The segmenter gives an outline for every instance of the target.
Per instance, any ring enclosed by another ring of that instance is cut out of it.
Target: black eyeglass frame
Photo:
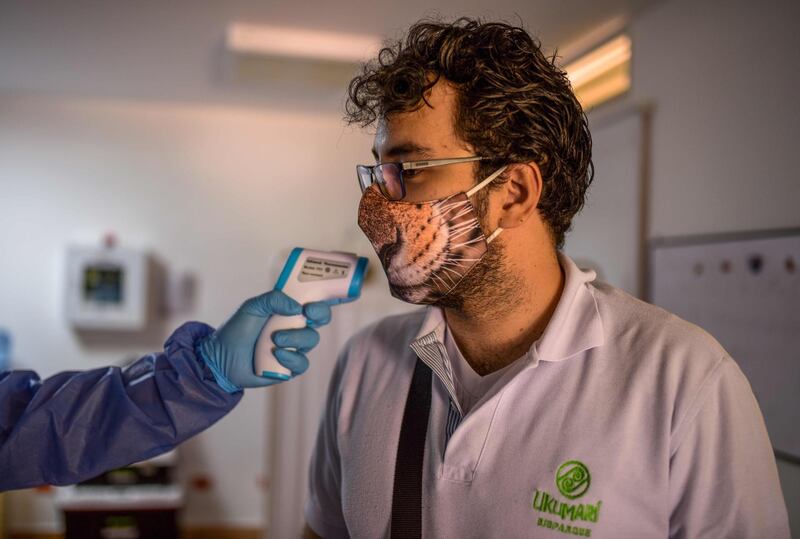
[[[406,184],[403,172],[409,170],[417,170],[453,164],[495,159],[483,156],[467,156],[465,157],[435,159],[399,162],[386,162],[373,165],[356,165],[357,175],[362,193],[373,184],[377,184],[382,195],[391,200],[403,200],[406,195]],[[387,185],[387,177],[391,178],[391,181],[396,181],[399,188],[399,193],[391,192],[391,187]]]

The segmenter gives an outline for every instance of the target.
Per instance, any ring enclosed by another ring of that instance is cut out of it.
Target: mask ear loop
[[[494,180],[501,174],[504,172],[508,165],[504,165],[481,182],[468,191],[466,193],[467,197],[471,197],[483,188]]]
[[[504,229],[501,227],[497,227],[493,233],[486,239],[487,244],[491,243],[496,237],[500,235],[500,234]]]
[[[508,165],[504,165],[481,182],[465,193],[468,198],[472,196],[494,180],[504,172]],[[498,226],[495,231],[486,239],[487,244],[491,243],[504,229]]]

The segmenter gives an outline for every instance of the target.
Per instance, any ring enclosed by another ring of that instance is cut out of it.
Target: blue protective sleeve
[[[213,424],[231,410],[240,400],[242,393],[229,394],[216,384],[212,374],[194,351],[196,342],[213,331],[208,325],[192,322],[182,326],[166,342],[164,352],[142,358],[125,369],[111,367],[79,372],[62,372],[42,381],[33,371],[16,371],[0,373],[0,491],[46,484],[67,485],[94,477],[105,471],[152,457],[167,451]]]

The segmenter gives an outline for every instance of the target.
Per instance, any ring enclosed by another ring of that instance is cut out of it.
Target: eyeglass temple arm
[[[486,159],[485,157],[475,156],[468,157],[422,161],[413,161],[402,163],[402,168],[405,170],[409,170],[422,169],[432,167],[465,162],[472,162]]]

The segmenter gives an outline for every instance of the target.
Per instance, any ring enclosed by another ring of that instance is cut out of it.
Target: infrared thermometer
[[[301,248],[294,248],[285,264],[274,289],[281,291],[301,304],[323,301],[331,305],[354,301],[359,297],[368,262],[366,258],[349,253],[319,251]],[[303,315],[289,316],[273,315],[267,322],[262,330],[255,347],[254,371],[259,376],[281,380],[291,379],[291,371],[282,366],[272,354],[275,345],[272,340],[272,334],[279,330],[303,328],[307,326],[306,319]]]

